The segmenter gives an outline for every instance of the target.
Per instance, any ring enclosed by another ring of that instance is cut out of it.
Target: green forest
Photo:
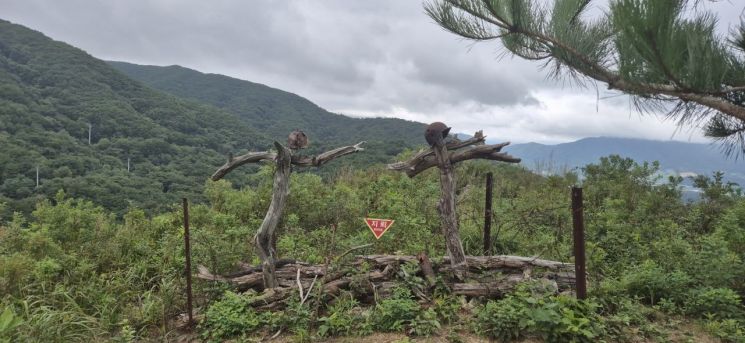
[[[660,163],[610,155],[580,167],[552,173],[536,173],[519,164],[470,159],[454,165],[454,197],[461,244],[468,257],[513,257],[571,265],[575,262],[570,188],[583,188],[588,298],[579,300],[575,288],[562,287],[561,275],[528,268],[516,277],[503,266],[479,270],[494,280],[519,280],[484,296],[460,293],[452,285],[481,286],[483,280],[439,266],[436,276],[428,274],[426,259],[440,266],[449,264],[440,196],[445,164],[411,177],[385,166],[423,154],[425,124],[390,118],[354,118],[331,113],[298,95],[250,82],[175,66],[161,67],[102,61],[77,48],[11,22],[0,20],[0,342],[349,342],[712,342],[745,343],[745,194],[720,171],[686,180],[678,176],[663,178]],[[443,28],[472,40],[503,39],[508,50],[525,59],[547,59],[590,78],[616,86],[653,104],[682,102],[670,113],[708,122],[709,136],[725,141],[725,152],[736,152],[745,130],[738,79],[721,71],[741,61],[721,52],[720,45],[684,37],[711,35],[713,25],[675,21],[679,12],[667,11],[664,2],[624,1],[617,11],[648,10],[638,15],[641,26],[678,25],[685,28],[666,52],[685,46],[689,53],[728,63],[717,66],[718,80],[682,58],[673,59],[676,69],[656,72],[652,53],[632,49],[638,41],[614,45],[632,61],[615,70],[604,63],[612,48],[611,39],[592,41],[593,32],[611,36],[611,24],[600,21],[590,26],[577,19],[589,1],[559,0],[554,20],[517,0],[485,2],[455,0],[429,3],[424,10]],[[301,168],[288,156],[289,194],[272,194],[281,182],[279,162],[241,166],[219,181],[209,179],[218,167],[248,152],[271,151],[297,128],[310,135],[310,148],[296,152],[301,158],[364,141],[364,150],[317,168]],[[280,287],[268,287],[265,278],[247,288],[232,281],[268,270],[257,235],[274,197],[288,196],[271,246],[279,264],[298,266]],[[378,240],[365,225],[365,218],[394,218],[395,224]],[[493,201],[490,246],[484,248],[485,200]],[[683,81],[706,77],[705,85],[664,84],[672,73],[687,73]],[[187,276],[193,276],[194,323],[187,323]],[[397,261],[380,272],[371,260],[358,259],[381,255]],[[309,285],[302,284],[300,266],[320,269]],[[682,192],[688,180],[701,197],[695,201],[683,200]],[[486,175],[494,175],[494,191],[487,200]],[[443,161],[457,155],[451,150],[432,154]],[[189,201],[189,235],[181,200]],[[371,280],[380,273],[386,278],[379,289]],[[644,40],[629,29],[623,37]],[[653,17],[664,15],[671,20],[661,24]],[[447,149],[439,139],[432,149]],[[186,238],[191,244],[189,261],[185,246]],[[346,288],[333,285],[344,277]],[[397,259],[416,257],[419,263]],[[496,26],[493,32],[480,19]]]
[[[203,181],[232,153],[236,156],[249,151],[268,150],[274,140],[284,141],[292,129],[309,127],[311,145],[308,154],[365,141],[366,156],[354,156],[334,163],[320,171],[328,174],[345,165],[365,166],[383,162],[407,148],[415,146],[413,132],[419,132],[424,125],[396,119],[354,119],[326,112],[303,98],[263,86],[241,82],[263,90],[255,96],[264,100],[253,102],[273,115],[301,118],[295,121],[284,120],[285,126],[270,130],[249,116],[253,108],[243,109],[247,104],[237,103],[222,109],[208,99],[186,99],[159,92],[129,78],[107,64],[72,46],[52,40],[40,33],[0,19],[0,144],[4,150],[0,157],[0,201],[9,204],[0,216],[8,219],[14,210],[29,214],[40,199],[50,199],[62,188],[72,197],[91,200],[121,217],[129,207],[143,208],[148,214],[159,213],[184,196],[203,202]],[[244,86],[234,87],[235,79],[207,79],[203,89],[234,89],[245,94]],[[248,176],[256,169],[237,170],[230,178],[236,186],[244,186]],[[39,172],[39,185],[35,184],[37,167]],[[304,117],[299,113],[319,113]],[[345,120],[356,124],[343,126]]]

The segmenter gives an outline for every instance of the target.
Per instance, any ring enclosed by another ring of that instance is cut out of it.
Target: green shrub
[[[505,299],[487,302],[484,306],[477,308],[474,312],[475,316],[473,325],[474,333],[503,341],[508,341],[519,338],[528,326],[526,319],[526,308],[523,302],[513,296],[507,296]]]
[[[451,324],[457,320],[458,316],[458,312],[461,308],[461,303],[459,298],[455,296],[436,296],[433,300],[433,306],[432,308],[436,313],[439,319],[445,323]]]
[[[638,297],[647,303],[653,305],[663,298],[678,301],[683,299],[686,291],[693,281],[686,273],[679,271],[667,272],[660,267],[655,262],[647,260],[639,267],[627,272],[621,280],[622,286],[629,295]]]
[[[685,310],[687,314],[698,316],[713,316],[717,318],[733,318],[742,317],[743,310],[740,296],[733,290],[725,288],[703,288],[703,289],[690,290],[688,299],[685,304]]]
[[[724,320],[715,320],[709,321],[704,324],[704,327],[708,333],[722,340],[722,342],[729,343],[745,343],[745,326],[743,323],[733,319],[726,319]]]
[[[602,312],[604,316],[605,333],[610,342],[632,341],[637,333],[647,338],[652,338],[660,335],[659,329],[655,323],[654,325],[655,313],[653,309],[640,303],[635,299],[631,299],[624,296],[605,296],[598,299],[602,305]],[[658,304],[669,303],[668,299],[662,299]]]
[[[600,317],[596,311],[600,305],[591,301],[581,301],[572,297],[562,296],[535,298],[525,298],[526,302],[532,305],[526,313],[535,331],[539,333],[549,342],[595,342],[599,336],[604,335],[604,327]]]
[[[336,298],[333,304],[328,308],[326,316],[319,318],[318,335],[322,337],[351,335],[357,331],[356,329],[363,320],[359,312],[355,313],[358,303],[350,294],[346,293]]]
[[[389,332],[404,331],[417,317],[421,311],[421,307],[416,301],[411,298],[410,291],[404,288],[397,288],[393,290],[393,297],[380,301],[375,307],[371,317],[373,329]]]
[[[374,328],[379,330],[388,332],[399,331],[403,331],[417,316],[420,310],[420,306],[416,301],[409,299],[386,299],[376,304],[374,311],[374,316],[372,316],[373,324]]]
[[[205,319],[200,325],[201,334],[203,339],[210,341],[221,341],[228,338],[253,332],[265,325],[269,319],[267,315],[257,313],[255,310],[248,305],[249,298],[244,295],[240,295],[229,291],[224,294],[222,299],[212,304],[206,311]]]
[[[411,322],[410,326],[411,328],[410,333],[414,335],[421,336],[429,336],[436,332],[441,326],[438,320],[438,314],[431,308],[420,312],[415,319]]]
[[[526,334],[533,334],[542,336],[547,342],[594,342],[605,333],[605,329],[597,312],[599,305],[591,301],[581,301],[565,296],[534,296],[519,289],[516,293],[498,301],[490,301],[481,308],[476,310],[474,328],[476,333],[504,341],[517,339]]]
[[[10,338],[11,338],[15,329],[23,323],[23,320],[17,316],[15,314],[10,308],[5,308],[0,317],[0,342],[10,342]]]

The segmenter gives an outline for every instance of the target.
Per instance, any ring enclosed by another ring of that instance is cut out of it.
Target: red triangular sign
[[[365,222],[372,232],[377,240],[391,227],[395,220],[385,219],[381,219],[365,218]]]

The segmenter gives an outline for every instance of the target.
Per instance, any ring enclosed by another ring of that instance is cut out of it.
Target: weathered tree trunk
[[[289,194],[289,179],[291,168],[292,151],[288,149],[276,141],[274,144],[277,149],[276,162],[276,169],[274,177],[272,199],[269,208],[261,225],[254,239],[262,264],[263,281],[265,288],[276,288],[278,284],[275,273],[275,265],[276,253],[273,247],[273,243],[276,229],[285,206],[287,198]]]
[[[458,278],[464,278],[467,267],[465,255],[460,238],[456,214],[455,199],[455,182],[453,166],[450,160],[448,150],[440,136],[433,147],[433,148],[440,172],[441,198],[438,204],[438,211],[441,217],[442,229],[451,263],[453,271]]]
[[[431,261],[423,253],[416,256],[388,255],[375,255],[359,256],[350,264],[332,267],[325,265],[311,265],[300,262],[286,260],[285,264],[277,262],[276,269],[277,288],[265,289],[262,284],[263,273],[256,267],[246,266],[243,271],[227,276],[213,275],[204,266],[198,266],[196,277],[203,280],[220,281],[229,283],[239,290],[265,291],[251,301],[251,306],[276,309],[284,306],[281,302],[292,294],[307,294],[312,290],[318,296],[322,294],[336,295],[343,291],[349,291],[358,299],[371,304],[376,299],[389,297],[394,287],[407,284],[402,278],[401,264],[419,262],[420,269],[414,274],[433,281],[440,275],[448,275],[453,271],[448,257]],[[573,264],[528,257],[503,255],[499,256],[466,256],[469,269],[469,280],[454,280],[446,277],[441,280],[453,294],[475,297],[499,298],[511,291],[521,282],[530,280],[540,282],[548,292],[564,292],[575,288],[575,276]],[[435,287],[412,287],[414,294],[422,300],[431,301]],[[319,277],[326,281],[317,284]],[[315,283],[320,288],[313,288]]]

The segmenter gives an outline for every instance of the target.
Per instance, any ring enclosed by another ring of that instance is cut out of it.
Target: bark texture
[[[284,306],[280,303],[301,288],[306,294],[312,285],[319,287],[322,295],[336,295],[343,291],[348,291],[361,301],[370,302],[389,296],[394,287],[408,284],[402,280],[407,275],[400,266],[407,263],[420,266],[415,275],[423,278],[423,285],[412,292],[423,301],[432,300],[433,279],[441,279],[453,294],[473,297],[500,298],[515,288],[520,282],[531,280],[540,282],[550,291],[559,292],[570,291],[575,285],[573,264],[534,258],[504,255],[496,256],[466,256],[469,279],[463,280],[448,277],[454,271],[449,257],[429,260],[424,254],[415,256],[389,255],[368,255],[355,257],[351,263],[327,268],[323,264],[315,265],[289,260],[276,264],[277,288],[264,288],[262,271],[255,267],[226,276],[213,275],[203,266],[199,266],[196,277],[203,280],[228,282],[240,291],[261,292],[256,298],[262,300],[252,302],[252,306],[264,308],[276,308]],[[322,284],[318,284],[321,279],[326,281]]]

